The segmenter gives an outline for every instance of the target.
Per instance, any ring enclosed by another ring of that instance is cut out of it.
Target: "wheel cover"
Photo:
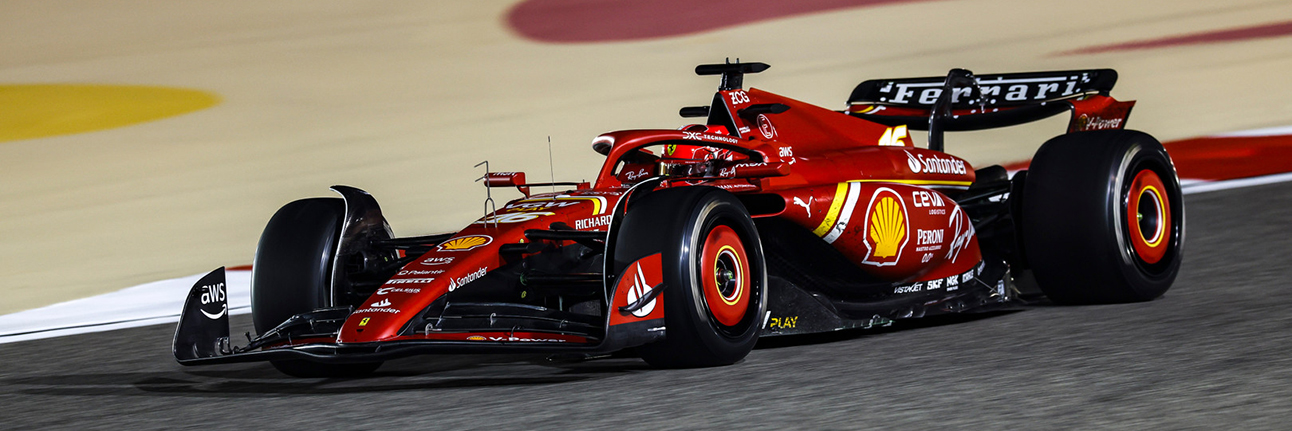
[[[730,226],[719,225],[710,230],[704,241],[700,263],[700,279],[707,307],[715,321],[724,326],[733,327],[741,323],[748,311],[751,293],[750,270],[747,253],[739,236]]]
[[[1165,185],[1157,173],[1149,169],[1143,169],[1136,174],[1128,193],[1126,209],[1129,238],[1136,255],[1147,264],[1155,264],[1162,260],[1165,255],[1170,242],[1172,231],[1171,208]]]

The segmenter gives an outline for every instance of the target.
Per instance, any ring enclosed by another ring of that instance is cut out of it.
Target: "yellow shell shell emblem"
[[[874,244],[873,257],[878,258],[886,258],[896,256],[906,234],[905,212],[901,204],[891,197],[885,196],[880,199],[870,214],[868,235]]]
[[[485,341],[485,337],[483,336],[477,335],[467,336],[466,340],[473,341]]]
[[[439,249],[445,251],[461,251],[473,249],[477,247],[485,245],[492,242],[492,238],[487,236],[479,235],[471,235],[453,239],[439,245]]]

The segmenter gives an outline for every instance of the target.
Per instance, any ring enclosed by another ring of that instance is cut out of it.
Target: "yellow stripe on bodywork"
[[[848,185],[845,181],[844,183],[838,183],[836,193],[825,218],[821,224],[812,232],[819,237],[823,236],[829,232],[836,222],[840,211],[844,203],[844,198],[848,189]]]
[[[935,180],[916,180],[894,179],[864,179],[862,180],[852,180],[848,182],[882,182],[903,184],[916,185],[932,185],[955,186],[967,187],[973,183],[969,181],[957,181]]]
[[[519,203],[526,203],[552,201],[571,201],[575,202],[582,201],[590,201],[593,205],[592,213],[595,215],[603,214],[605,210],[602,204],[605,199],[599,196],[571,196],[564,195],[560,196],[544,198],[525,199],[517,201]]]

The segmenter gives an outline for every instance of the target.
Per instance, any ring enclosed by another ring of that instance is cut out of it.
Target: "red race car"
[[[385,360],[414,354],[459,352],[544,352],[578,360],[632,348],[647,362],[665,368],[732,364],[748,355],[758,338],[887,325],[896,319],[1012,307],[1043,295],[1057,304],[1150,301],[1169,289],[1181,265],[1184,218],[1180,188],[1171,159],[1157,140],[1145,133],[1123,129],[1133,102],[1119,102],[1108,95],[1118,75],[1109,69],[985,75],[954,68],[944,77],[865,81],[851,93],[846,111],[833,111],[756,89],[742,90],[743,76],[768,69],[762,62],[698,65],[696,73],[722,77],[710,106],[682,108],[681,115],[702,120],[676,129],[618,131],[595,137],[591,148],[607,157],[594,183],[527,183],[523,172],[485,172],[486,187],[515,187],[526,196],[502,205],[458,232],[418,237],[395,237],[373,196],[354,187],[334,186],[340,198],[311,198],[288,203],[271,218],[260,240],[252,271],[252,317],[257,335],[244,347],[231,346],[222,267],[198,282],[189,295],[174,339],[174,355],[184,365],[267,360],[280,370],[294,376],[358,375],[374,370]],[[1035,155],[1029,170],[1010,175],[1000,165],[978,169],[943,150],[943,132],[1010,126],[1066,112],[1072,116],[1067,133],[1048,140]],[[907,132],[928,129],[928,148],[915,147]],[[535,186],[569,186],[560,193],[530,193]]]

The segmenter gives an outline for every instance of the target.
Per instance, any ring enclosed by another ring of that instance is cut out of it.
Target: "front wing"
[[[350,309],[321,310],[294,316],[282,325],[254,339],[249,338],[247,346],[235,347],[231,345],[224,268],[219,268],[200,279],[191,289],[182,312],[173,343],[173,352],[178,362],[184,365],[197,365],[275,360],[305,360],[324,363],[353,363],[374,362],[421,354],[486,353],[565,353],[595,355],[612,352],[662,339],[664,332],[663,318],[607,325],[605,336],[601,338],[552,333],[505,330],[462,332],[446,332],[399,337],[387,341],[363,343],[337,343],[334,334],[299,335],[294,338],[287,329],[291,327],[318,327],[348,316]]]

